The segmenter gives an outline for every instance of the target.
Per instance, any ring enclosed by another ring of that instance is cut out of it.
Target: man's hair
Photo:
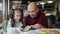
[[[35,2],[32,2],[28,5],[28,9],[34,7],[38,8],[37,4]]]

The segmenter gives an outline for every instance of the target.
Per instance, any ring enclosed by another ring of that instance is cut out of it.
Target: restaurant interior
[[[48,27],[49,29],[54,28],[55,28],[59,29],[60,27],[60,0],[0,0],[0,28],[3,28],[1,27],[3,22],[3,21],[8,20],[9,20],[9,16],[8,16],[12,9],[13,10],[17,8],[20,8],[24,10],[27,10],[27,5],[28,7],[29,3],[34,2],[36,3],[40,10],[42,10],[45,14],[48,19]],[[25,16],[25,15],[24,14],[24,16]]]

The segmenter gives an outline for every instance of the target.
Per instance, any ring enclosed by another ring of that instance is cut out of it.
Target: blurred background
[[[0,0],[0,24],[3,23],[4,20],[8,20],[9,18],[8,17],[10,16],[8,16],[12,9],[13,10],[17,8],[20,8],[24,10],[24,16],[26,16],[26,13],[25,12],[27,11],[27,7],[30,2],[36,2],[36,3],[40,10],[42,10],[45,14],[48,19],[48,27],[51,28],[60,28],[60,0]]]

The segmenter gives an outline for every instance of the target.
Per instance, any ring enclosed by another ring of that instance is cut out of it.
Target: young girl
[[[21,9],[17,9],[13,11],[10,13],[10,20],[8,21],[7,30],[8,32],[9,30],[9,28],[15,28],[13,29],[17,28],[21,28],[23,25],[24,24],[22,20],[23,16],[23,10]]]
[[[9,20],[7,28],[8,27],[16,27],[17,28],[18,26],[20,29],[23,25],[24,24],[22,20],[23,16],[23,10],[21,9],[17,9],[15,10],[12,12],[11,12],[10,16],[10,20]]]

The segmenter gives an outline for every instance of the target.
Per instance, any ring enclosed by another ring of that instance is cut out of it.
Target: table
[[[16,34],[16,32],[20,34],[37,34],[36,32],[40,33],[40,34],[44,34],[45,32],[42,31],[51,31],[54,30],[55,34],[60,34],[60,29],[37,29],[37,30],[30,30],[30,31],[24,32],[20,30],[20,28],[16,28],[16,30],[15,30],[15,28],[11,29],[10,31],[11,31],[9,34],[13,33],[13,31],[15,31],[15,34]],[[18,31],[18,32],[17,32]]]

